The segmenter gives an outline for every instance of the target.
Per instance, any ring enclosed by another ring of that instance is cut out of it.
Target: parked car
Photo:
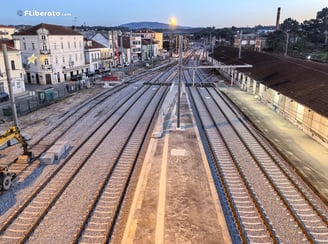
[[[9,100],[9,96],[8,93],[4,92],[0,92],[0,102],[8,101]]]

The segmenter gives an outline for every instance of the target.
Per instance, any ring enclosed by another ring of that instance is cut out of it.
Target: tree
[[[324,43],[327,44],[328,42],[328,8],[326,7],[327,8],[323,8],[321,11],[317,12],[316,19],[318,22],[321,33],[324,37]]]
[[[280,25],[280,29],[288,33],[289,35],[289,43],[292,44],[293,47],[296,42],[297,42],[298,37],[300,33],[300,26],[299,22],[290,18],[286,18],[283,23]]]
[[[286,38],[286,34],[281,30],[277,30],[269,34],[267,38],[267,46],[266,50],[269,51],[281,53],[284,53],[285,49]]]
[[[285,31],[289,33],[298,33],[299,31],[300,25],[298,21],[290,18],[286,18],[288,19],[285,19],[283,23],[280,25],[280,29]]]
[[[309,41],[313,43],[313,44],[317,46],[321,43],[323,42],[323,32],[322,34],[319,27],[320,25],[317,19],[310,19],[312,20],[307,20],[302,23],[301,27],[302,31],[302,35]]]

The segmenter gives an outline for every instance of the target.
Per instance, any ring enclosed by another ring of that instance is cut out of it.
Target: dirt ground
[[[89,89],[81,90],[71,95],[60,101],[54,103],[48,106],[20,117],[18,117],[19,125],[22,133],[32,136],[44,127],[48,126],[54,121],[60,117],[74,107],[82,103],[92,97],[98,94],[104,90],[101,85],[96,85]],[[9,120],[5,117],[6,123],[0,125],[0,130],[2,131],[7,129],[11,125],[13,125],[13,121],[6,121]]]
[[[60,101],[54,103],[48,106],[35,111],[23,116],[18,117],[19,126],[22,134],[27,135],[32,139],[35,135],[50,125],[68,111],[78,105],[98,94],[104,91],[105,87],[104,89],[101,85],[94,85],[89,89],[81,90],[71,95]],[[6,165],[13,160],[22,153],[22,149],[17,145],[7,147],[3,144],[0,151],[0,165]],[[4,131],[14,124],[12,120],[8,120],[5,116],[6,123],[0,124],[0,131]]]

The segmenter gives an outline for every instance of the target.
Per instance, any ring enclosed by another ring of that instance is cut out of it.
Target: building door
[[[59,84],[60,82],[60,74],[61,73],[57,72],[57,80]]]
[[[31,74],[29,72],[25,75],[27,75],[27,81],[30,85],[31,81]]]
[[[36,73],[36,83],[39,84],[40,84],[39,75],[40,74]]]
[[[46,84],[51,84],[51,74],[46,74]]]

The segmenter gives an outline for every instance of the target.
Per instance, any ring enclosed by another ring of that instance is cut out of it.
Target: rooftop
[[[19,31],[21,32],[14,34],[17,35],[37,35],[37,30],[41,29],[42,28],[46,29],[49,31],[49,35],[83,35],[78,32],[72,29],[72,28],[56,25],[50,24],[42,23],[32,27],[25,30]]]
[[[220,47],[215,50],[214,55],[217,60],[226,64],[249,64],[253,65],[253,68],[245,68],[239,71],[247,74],[254,79],[258,81],[288,97],[328,118],[328,64],[315,62],[310,60],[306,60],[289,57],[279,56],[245,50],[242,51],[241,59],[238,59],[238,48]]]

